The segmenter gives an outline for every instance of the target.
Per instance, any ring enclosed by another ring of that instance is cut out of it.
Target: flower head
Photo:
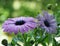
[[[13,31],[16,35],[20,30],[21,33],[28,32],[30,30],[34,29],[36,27],[36,23],[34,18],[32,17],[20,17],[18,18],[13,18],[9,19],[6,21],[5,22],[3,25],[4,32],[12,33]]]
[[[0,46],[6,46],[10,43],[11,43],[13,36],[12,34],[9,35],[1,30],[2,32],[0,34]]]
[[[48,12],[47,11],[43,11],[43,15],[40,15],[40,13],[37,17],[37,18],[39,22],[38,23],[42,29],[44,29],[46,32],[51,33],[56,33],[57,24],[55,19],[53,15],[48,14]]]

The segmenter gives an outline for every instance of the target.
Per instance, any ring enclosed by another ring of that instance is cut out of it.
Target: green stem
[[[33,45],[27,42],[26,43],[25,41],[24,46],[31,46]]]

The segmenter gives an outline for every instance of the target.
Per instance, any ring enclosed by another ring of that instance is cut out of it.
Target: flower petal
[[[44,21],[46,19],[42,16],[44,15],[39,14],[37,17],[38,21]]]

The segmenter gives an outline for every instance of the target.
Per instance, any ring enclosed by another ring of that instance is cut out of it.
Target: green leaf
[[[17,37],[18,40],[22,42],[26,42],[25,41],[23,34],[19,32],[16,37]]]
[[[58,44],[54,38],[53,39],[53,46],[58,46]]]

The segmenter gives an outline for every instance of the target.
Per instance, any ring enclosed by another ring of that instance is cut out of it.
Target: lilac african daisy
[[[3,26],[4,32],[12,33],[13,31],[16,35],[19,31],[22,33],[28,32],[30,30],[34,29],[36,27],[36,23],[34,18],[32,17],[17,17],[19,18],[14,18],[8,19],[8,20],[4,22]]]
[[[43,15],[40,15],[40,13],[37,17],[37,18],[39,22],[38,23],[42,29],[43,29],[48,33],[56,33],[57,31],[56,32],[57,25],[56,21],[53,15],[48,14],[48,12],[47,11],[43,11]]]

